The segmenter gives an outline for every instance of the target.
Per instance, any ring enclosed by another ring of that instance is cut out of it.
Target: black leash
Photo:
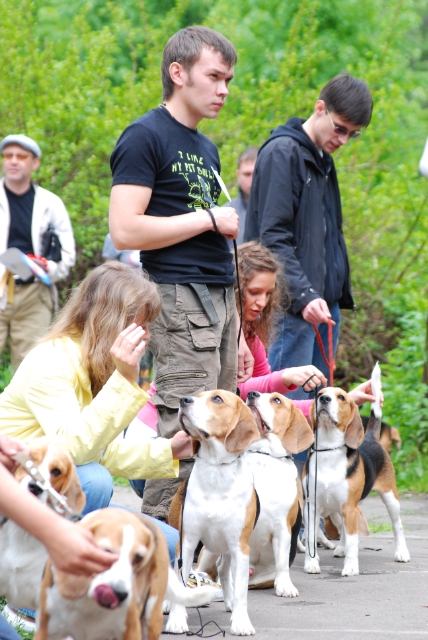
[[[239,273],[238,263],[238,259],[237,244],[234,238],[233,243],[235,259],[235,266],[237,282],[238,293],[240,313],[240,319],[238,336],[237,340],[238,344],[238,348],[239,348],[242,329],[243,317],[242,293],[241,291]]]

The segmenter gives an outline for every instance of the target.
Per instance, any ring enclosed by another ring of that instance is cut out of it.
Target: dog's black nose
[[[28,488],[31,493],[35,496],[39,496],[43,491],[43,488],[42,488],[35,482],[31,480],[30,480],[28,484]]]
[[[247,394],[247,398],[251,400],[252,399],[254,399],[260,397],[261,394],[257,391],[251,391]]]
[[[189,396],[185,396],[180,399],[180,406],[183,407],[194,402],[194,398]]]
[[[123,602],[128,596],[128,592],[126,591],[115,589],[113,587],[113,590],[119,601],[119,602]]]
[[[326,394],[322,394],[319,398],[321,404],[327,404],[332,401],[330,396]]]

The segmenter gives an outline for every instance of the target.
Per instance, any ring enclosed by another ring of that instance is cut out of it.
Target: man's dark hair
[[[245,162],[256,161],[258,153],[259,148],[257,147],[252,146],[248,147],[239,155],[238,160],[238,169],[239,169],[242,163]]]
[[[331,79],[321,90],[319,98],[324,101],[328,110],[337,114],[355,126],[367,127],[371,119],[373,107],[373,100],[369,88],[365,82],[346,74],[340,74]]]
[[[170,65],[174,62],[179,62],[188,72],[200,58],[201,52],[204,47],[211,49],[220,53],[225,63],[230,67],[234,66],[237,61],[237,55],[232,43],[219,33],[209,28],[200,26],[191,26],[182,29],[170,38],[165,47],[161,66],[163,90],[163,101],[168,99],[173,95],[174,84],[170,76],[169,69]]]

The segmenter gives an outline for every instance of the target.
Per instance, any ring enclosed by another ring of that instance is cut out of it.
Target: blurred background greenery
[[[346,388],[368,376],[375,361],[380,361],[384,375],[385,406],[384,419],[401,430],[403,449],[393,455],[401,489],[428,491],[427,281],[428,181],[418,174],[418,164],[428,133],[428,10],[423,0],[288,0],[214,0],[124,0],[108,3],[98,0],[3,0],[1,21],[0,136],[22,131],[38,141],[44,154],[37,181],[63,198],[71,216],[78,248],[77,266],[61,288],[61,297],[93,267],[101,262],[101,250],[108,223],[110,181],[109,156],[123,128],[161,100],[160,63],[163,47],[172,33],[189,24],[203,24],[220,31],[236,45],[239,58],[228,102],[217,121],[203,121],[201,128],[219,147],[223,176],[233,196],[236,192],[235,173],[237,156],[247,145],[259,145],[268,137],[270,129],[293,115],[309,116],[321,86],[337,73],[348,72],[366,80],[373,92],[375,105],[372,123],[360,140],[352,141],[335,154],[343,201],[345,233],[350,253],[357,314],[345,312],[336,376],[336,382]],[[0,369],[0,388],[7,383],[11,371],[4,356]]]

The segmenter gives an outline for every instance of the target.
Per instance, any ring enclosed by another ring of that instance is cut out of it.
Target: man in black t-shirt
[[[47,272],[51,283],[50,288],[40,280],[31,277],[24,281],[16,277],[0,264],[0,351],[4,348],[9,336],[13,371],[15,371],[35,342],[47,329],[50,323],[55,300],[54,283],[68,275],[70,267],[75,264],[75,242],[69,217],[63,202],[58,196],[34,183],[31,175],[39,168],[41,155],[40,147],[35,141],[23,134],[10,134],[0,142],[0,151],[3,157],[4,178],[0,182],[0,255],[10,248],[17,248],[25,254],[30,254],[35,262]],[[43,257],[43,236],[51,225],[59,239],[61,248],[59,261]]]
[[[110,208],[110,233],[117,249],[141,249],[141,264],[159,285],[163,299],[162,311],[157,321],[150,326],[151,336],[149,346],[155,357],[155,393],[152,399],[158,410],[158,433],[171,438],[179,428],[178,413],[180,397],[194,395],[204,390],[219,388],[235,391],[237,366],[236,313],[233,290],[234,268],[228,242],[238,235],[238,216],[232,207],[217,208],[220,189],[213,170],[221,172],[217,147],[195,128],[203,118],[216,118],[224,104],[237,57],[232,44],[220,34],[205,27],[188,27],[175,34],[166,44],[162,63],[163,103],[134,122],[121,135],[111,157],[113,180]],[[170,502],[181,480],[147,482],[143,504],[143,512],[162,519],[166,518]],[[237,379],[246,380],[251,375],[253,360],[245,341],[241,341]],[[187,477],[191,464],[180,464],[180,478]]]

